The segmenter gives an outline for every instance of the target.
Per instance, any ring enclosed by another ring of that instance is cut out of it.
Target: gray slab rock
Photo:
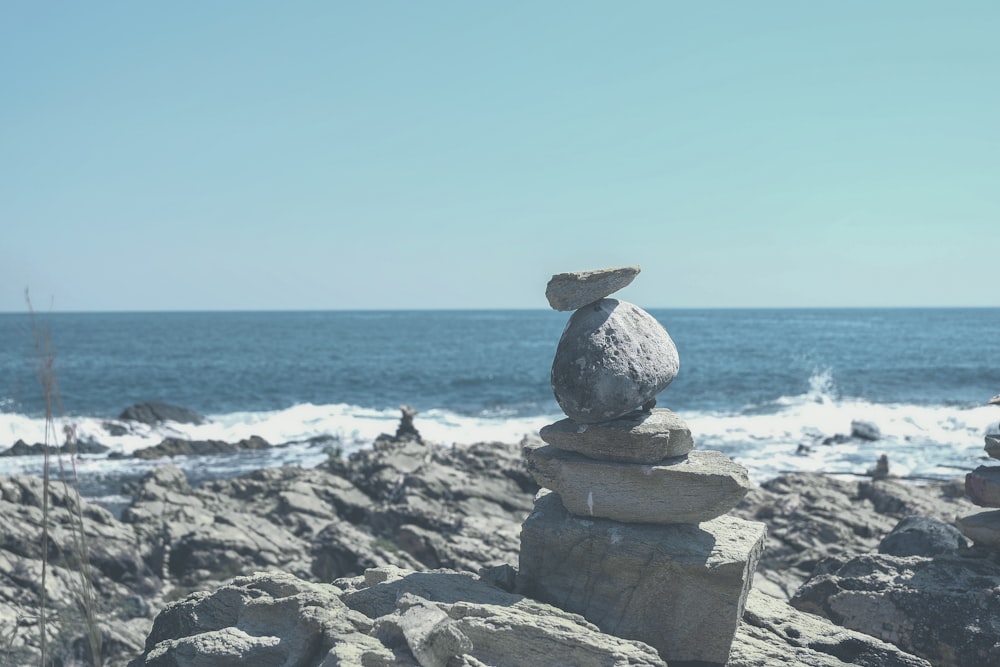
[[[993,510],[962,517],[955,521],[958,529],[978,546],[995,549],[1000,549],[1000,510]]]
[[[650,314],[630,303],[613,299],[603,299],[576,311],[568,322],[559,342],[551,370],[551,384],[557,402],[568,417],[580,423],[595,423],[616,419],[645,405],[672,382],[679,370],[679,359],[676,347],[666,330]]]
[[[394,664],[392,652],[369,634],[370,622],[349,610],[339,599],[341,591],[329,585],[309,583],[285,573],[260,573],[239,578],[211,593],[195,593],[168,606],[156,618],[142,654],[129,663],[129,667],[209,667],[247,665],[265,666],[282,665],[295,666],[319,665],[328,653],[340,645],[340,650],[363,658],[354,663],[336,662],[331,664]]]
[[[931,667],[927,661],[903,651],[893,645],[862,633],[837,626],[824,618],[796,610],[785,602],[751,589],[748,596],[742,622],[733,643],[727,667],[753,667],[794,665],[798,667],[842,667],[847,664],[869,667]]]
[[[387,641],[385,637],[399,634],[421,667],[445,667],[450,659],[471,652],[473,648],[472,642],[462,632],[458,625],[444,612],[426,600],[412,594],[406,593],[401,596],[397,603],[398,609],[396,613],[378,619],[374,625],[373,634],[387,644],[391,644],[392,640]]]
[[[985,507],[1000,507],[1000,466],[979,466],[966,475],[965,481],[966,495],[977,505]]]
[[[694,445],[690,429],[684,420],[670,410],[660,408],[649,411],[636,410],[610,421],[586,425],[567,418],[541,428],[539,435],[543,441],[564,450],[576,452],[595,459],[640,463],[657,463],[665,459],[686,454],[693,449]]]
[[[487,665],[494,667],[522,667],[530,665],[572,665],[576,667],[665,667],[665,663],[650,645],[602,633],[597,627],[580,616],[518,594],[504,591],[469,573],[440,570],[432,572],[411,572],[390,568],[366,571],[365,575],[335,582],[346,591],[342,599],[352,609],[374,619],[397,613],[398,600],[405,600],[407,595],[418,596],[432,603],[448,615],[472,644],[471,652],[450,664]]]
[[[522,526],[518,584],[521,593],[581,615],[609,634],[649,643],[668,661],[701,661],[711,664],[725,664],[765,538],[765,525],[725,516],[701,524],[661,526],[645,524],[625,524],[605,519],[582,519],[567,512],[556,494],[541,492],[536,500],[534,510]]]
[[[796,593],[790,603],[798,609],[824,616],[838,625],[872,635],[943,667],[977,667],[1000,664],[1000,564],[976,549],[968,554],[927,557],[897,557],[881,554],[866,554],[851,559],[830,571],[814,575]]]
[[[724,514],[738,504],[751,487],[746,469],[720,452],[705,450],[694,450],[684,456],[672,458],[653,465],[599,461],[549,445],[537,446],[529,442],[523,450],[529,469],[540,485],[558,493],[564,506],[573,514],[583,517],[600,517],[628,523],[679,524],[706,521]]]
[[[588,271],[559,273],[552,276],[546,288],[546,297],[550,306],[557,311],[568,311],[577,309],[606,297],[630,284],[640,271],[639,265],[630,267],[610,268]]]

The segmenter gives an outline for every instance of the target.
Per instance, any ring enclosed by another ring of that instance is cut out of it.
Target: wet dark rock
[[[50,455],[63,454],[95,454],[107,452],[109,448],[93,440],[87,440],[72,444],[67,444],[59,446],[47,446],[41,443],[35,443],[30,445],[19,439],[8,449],[0,452],[0,457],[21,456],[32,456],[43,455],[47,451]]]
[[[968,545],[959,530],[950,523],[922,516],[910,516],[901,520],[879,544],[878,551],[884,554],[903,557],[910,556],[932,556],[940,554],[952,553]]]
[[[853,420],[851,423],[851,437],[857,439],[867,441],[875,441],[881,439],[881,433],[879,428],[874,422],[859,420]]]
[[[118,420],[144,423],[148,425],[155,425],[166,421],[191,424],[200,424],[204,422],[204,417],[189,409],[161,402],[153,402],[138,403],[127,408],[118,416]]]
[[[216,455],[233,453],[244,450],[257,450],[270,448],[271,444],[259,436],[250,436],[252,437],[233,443],[217,440],[206,440],[202,441],[177,438],[166,438],[156,445],[135,450],[131,457],[146,460],[152,460],[165,457],[184,456]]]

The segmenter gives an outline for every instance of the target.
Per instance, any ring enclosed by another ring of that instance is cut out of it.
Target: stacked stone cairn
[[[990,508],[1000,508],[1000,465],[982,465],[966,475],[965,485],[966,495],[978,506]],[[978,546],[1000,551],[1000,510],[994,509],[957,519],[957,524],[960,531]],[[1000,459],[1000,424],[990,429],[985,438],[985,451],[992,459]]]
[[[518,582],[521,593],[581,615],[607,633],[651,644],[669,664],[725,665],[765,539],[765,526],[726,515],[750,489],[747,471],[720,452],[696,450],[686,422],[669,410],[655,407],[657,394],[669,385],[679,370],[678,352],[667,331],[649,314],[635,305],[606,297],[630,283],[639,272],[639,266],[554,275],[545,293],[553,309],[574,312],[561,336],[550,375],[556,400],[568,418],[541,428],[541,441],[528,442],[523,451],[534,478],[543,487],[522,527]]]

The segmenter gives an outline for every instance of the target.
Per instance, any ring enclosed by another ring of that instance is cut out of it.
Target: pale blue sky
[[[0,311],[23,311],[25,286],[40,310],[453,308],[545,307],[544,285],[553,272],[640,263],[644,271],[621,296],[646,307],[814,306],[996,306],[1000,249],[1000,2],[410,2],[199,2],[5,2],[0,5]]]

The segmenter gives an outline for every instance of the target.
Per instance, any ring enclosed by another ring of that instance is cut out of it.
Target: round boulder
[[[631,303],[606,298],[579,309],[571,317],[560,339],[551,370],[551,385],[557,401],[568,418],[581,423],[596,423],[615,419],[642,406],[652,399],[675,378],[679,368],[679,359],[676,347],[666,330],[648,313]]]

